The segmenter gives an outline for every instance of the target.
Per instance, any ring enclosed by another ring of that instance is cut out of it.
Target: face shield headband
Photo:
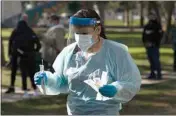
[[[94,18],[80,18],[74,17],[70,17],[70,25],[81,26],[94,26],[99,23],[101,22],[99,21],[98,21]]]

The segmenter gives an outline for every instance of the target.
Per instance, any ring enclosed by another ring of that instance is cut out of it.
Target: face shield
[[[100,21],[98,21],[94,18],[84,18],[70,17],[69,30],[68,38],[67,41],[67,45],[72,43],[75,42],[75,34],[85,35],[92,34],[93,34],[97,25],[100,24]]]

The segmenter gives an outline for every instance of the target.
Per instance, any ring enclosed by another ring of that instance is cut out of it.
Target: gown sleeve
[[[114,98],[115,99],[121,103],[125,103],[131,100],[137,93],[140,89],[141,83],[141,76],[139,71],[131,56],[126,49],[121,49],[115,57],[116,57],[114,72],[114,77],[113,77],[115,81],[110,84],[114,85],[116,87],[118,92],[117,93]]]

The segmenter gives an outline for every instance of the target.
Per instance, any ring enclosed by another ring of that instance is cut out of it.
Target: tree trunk
[[[167,19],[166,26],[166,30],[164,36],[164,41],[163,39],[164,43],[168,43],[169,42],[168,39],[169,39],[168,36],[171,25],[172,19],[172,15],[174,8],[174,2],[170,2],[172,1],[168,2],[167,2],[166,6],[167,10],[166,8],[167,14]]]
[[[127,9],[127,25],[129,28],[130,24],[130,12],[128,8]]]
[[[123,25],[126,26],[126,13],[124,11],[123,16]]]
[[[124,15],[124,26],[127,26],[127,10],[125,8]]]
[[[168,14],[167,21],[167,28],[165,29],[169,30],[170,26],[171,27],[172,15],[174,8],[174,2],[170,2],[166,5],[168,6],[167,13]]]
[[[130,14],[130,31],[133,31],[134,22],[133,18],[133,14],[132,9],[129,14]]]
[[[105,9],[107,2],[103,1],[99,2],[97,2],[98,7],[99,11],[100,14],[99,14],[101,18],[102,22],[103,26],[104,25],[105,13]]]
[[[157,18],[158,21],[161,22],[161,18],[160,13],[158,8],[160,7],[158,6],[157,2],[154,2],[154,11],[156,12]]]
[[[148,14],[152,11],[154,11],[155,12],[157,16],[157,20],[160,22],[161,22],[161,18],[160,13],[158,7],[158,5],[156,1],[149,1],[148,4]]]
[[[94,2],[92,1],[82,1],[81,5],[82,3],[82,8],[85,9],[90,8],[88,9],[93,9],[93,6]]]
[[[130,21],[129,10],[127,7],[125,10],[125,26],[129,26],[130,25]]]
[[[140,3],[140,27],[143,27],[144,25],[144,10],[143,12],[144,8],[144,5],[142,1]]]

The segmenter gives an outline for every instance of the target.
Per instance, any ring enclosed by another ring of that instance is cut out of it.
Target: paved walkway
[[[22,92],[21,88],[16,88],[16,90],[15,94],[7,94],[3,93],[8,89],[6,88],[1,88],[2,93],[1,98],[2,102],[14,102],[20,100],[27,99],[31,99],[43,96],[39,91],[38,93],[40,94],[37,96],[33,96],[33,91],[29,91],[29,93],[30,97],[28,98],[23,98],[23,90]],[[148,73],[147,71],[146,74],[142,75],[142,85],[146,85],[153,84],[161,83],[167,81],[171,79],[176,79],[176,73],[166,72],[162,72],[163,74],[163,78],[165,79],[161,80],[152,80],[146,79],[146,77]]]

